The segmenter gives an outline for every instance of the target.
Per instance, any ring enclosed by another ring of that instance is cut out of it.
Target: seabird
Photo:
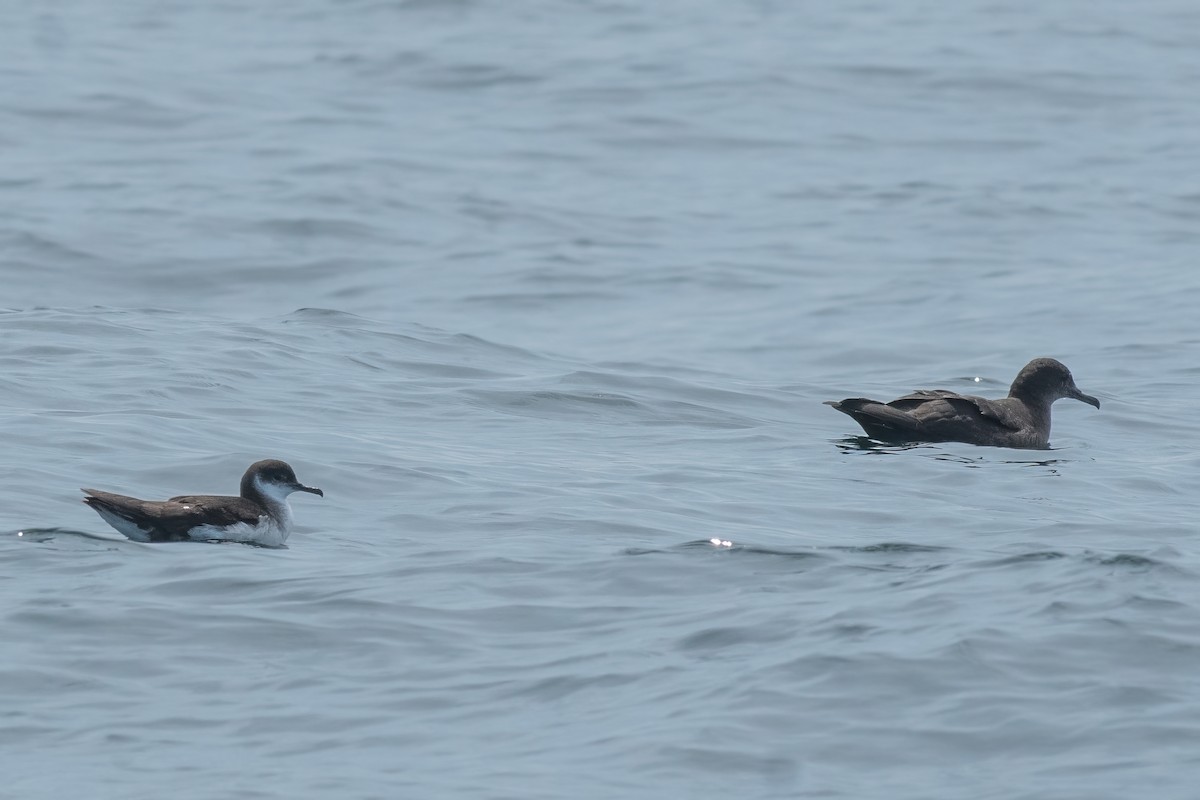
[[[107,523],[130,539],[143,542],[193,541],[231,541],[273,547],[282,546],[290,533],[293,519],[287,497],[296,490],[323,496],[323,490],[299,483],[291,466],[280,460],[262,460],[251,465],[242,477],[239,496],[177,496],[164,501],[149,501],[87,488],[81,490],[88,495],[83,501],[97,512]]]
[[[1059,398],[1072,398],[1099,408],[1099,400],[1080,391],[1066,366],[1052,358],[1037,358],[1028,363],[1017,375],[1006,398],[993,400],[942,390],[920,390],[887,403],[863,398],[851,398],[825,403],[855,419],[870,437],[891,443],[956,441],[974,444],[1015,448],[1044,449],[1048,447],[1051,424],[1051,405]]]

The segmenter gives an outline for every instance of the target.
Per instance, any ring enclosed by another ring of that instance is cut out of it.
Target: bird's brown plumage
[[[921,390],[886,403],[865,398],[851,398],[826,403],[855,419],[869,436],[887,442],[924,442],[957,441],[974,444],[1019,448],[1044,448],[1048,446],[1050,429],[1050,407],[1056,399],[1068,397],[1099,407],[1099,400],[1080,392],[1066,366],[1053,359],[1039,357],[1025,366],[1014,381],[1007,397],[995,400],[943,390]]]

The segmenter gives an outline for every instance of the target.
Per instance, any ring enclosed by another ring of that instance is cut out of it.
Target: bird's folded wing
[[[206,524],[225,526],[241,523],[253,525],[259,521],[261,512],[255,505],[241,498],[214,496],[178,496],[161,503],[146,504],[155,506],[152,513],[165,524],[189,522],[193,526],[199,518]]]
[[[889,406],[911,413],[929,423],[943,417],[980,416],[1011,430],[1018,431],[1023,428],[1022,420],[1015,415],[1003,404],[980,397],[963,395],[947,390],[919,390],[888,403]]]

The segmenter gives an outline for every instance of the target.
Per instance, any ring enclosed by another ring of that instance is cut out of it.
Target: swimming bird
[[[164,501],[149,501],[87,488],[81,490],[88,495],[83,501],[97,512],[107,523],[130,539],[143,542],[194,541],[229,541],[277,547],[283,545],[291,531],[292,513],[287,497],[297,490],[323,496],[323,490],[300,484],[291,466],[281,460],[260,460],[250,466],[241,479],[240,496],[177,496]]]
[[[1048,448],[1051,423],[1051,406],[1059,398],[1072,398],[1099,408],[1099,400],[1080,391],[1067,367],[1053,358],[1035,358],[1022,369],[1013,382],[1007,397],[994,400],[942,390],[920,390],[887,403],[861,398],[851,398],[825,403],[855,419],[870,437],[892,443],[957,441],[973,444],[1015,448],[1044,449]]]

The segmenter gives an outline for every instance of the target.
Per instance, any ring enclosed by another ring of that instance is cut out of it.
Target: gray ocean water
[[[55,1],[0,9],[0,796],[27,799],[496,798],[1192,799],[1200,778],[1200,454],[1200,184],[1200,11],[1193,2],[902,3],[346,0],[187,3]],[[1062,359],[1102,409],[1060,401],[1048,452],[962,446],[876,447],[822,400],[940,387],[999,397],[1023,363],[1042,354]],[[233,493],[248,463],[282,457],[326,497],[294,496],[297,527],[286,548],[126,542],[78,500],[80,485],[156,498],[187,492]]]

